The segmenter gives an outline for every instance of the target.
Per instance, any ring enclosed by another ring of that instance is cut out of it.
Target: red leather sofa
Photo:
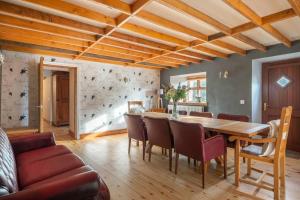
[[[90,199],[97,200],[110,200],[109,190],[104,182],[94,170],[83,162],[78,156],[74,154],[66,147],[62,145],[56,145],[53,133],[33,134],[8,138],[6,133],[0,128],[0,200],[6,200],[10,199],[19,200],[43,200],[47,199],[56,200],[60,199],[64,200],[68,199],[77,200]]]

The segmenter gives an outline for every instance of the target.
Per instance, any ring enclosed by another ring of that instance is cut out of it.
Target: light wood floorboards
[[[228,166],[231,167],[228,171],[229,175],[226,181],[223,178],[222,167],[212,161],[208,169],[208,174],[206,180],[206,188],[203,190],[201,186],[201,177],[199,164],[195,168],[192,161],[189,166],[186,157],[180,155],[179,162],[178,174],[174,175],[174,167],[172,173],[168,169],[168,157],[161,154],[161,148],[153,147],[152,159],[151,163],[142,160],[142,145],[137,146],[133,143],[130,157],[127,153],[128,143],[128,139],[126,134],[88,139],[78,141],[72,140],[70,136],[65,133],[61,134],[56,130],[56,135],[57,143],[66,145],[97,171],[107,184],[111,192],[112,200],[136,200],[143,199],[166,200],[221,200],[252,199],[246,194],[255,194],[256,199],[273,199],[273,193],[262,189],[258,190],[254,187],[242,183],[239,188],[234,187],[233,160],[233,151],[229,149],[228,158]],[[295,200],[300,199],[300,154],[290,153],[287,158],[286,175],[286,191],[283,191],[281,197],[287,200]],[[246,174],[246,164],[241,164],[241,175]],[[272,172],[271,166],[265,165],[260,165],[257,167],[269,169]],[[268,182],[272,183],[271,177]],[[258,174],[253,173],[254,176]]]

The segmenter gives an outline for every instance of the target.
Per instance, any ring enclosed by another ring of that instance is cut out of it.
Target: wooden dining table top
[[[213,118],[209,118],[192,116],[182,115],[178,115],[178,116],[175,120],[188,123],[200,123],[205,129],[222,133],[230,135],[232,135],[244,137],[250,137],[254,136],[258,134],[267,132],[269,129],[269,125],[265,124],[246,122],[219,119]],[[140,114],[140,115],[144,117],[164,118],[173,119],[171,114],[154,112],[147,112]]]

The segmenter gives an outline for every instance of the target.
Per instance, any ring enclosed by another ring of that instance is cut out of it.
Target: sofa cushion
[[[0,128],[0,196],[4,195],[18,191],[18,189],[16,167],[15,159],[12,147],[7,136],[5,132]]]
[[[82,166],[77,168],[76,168],[54,176],[48,178],[30,185],[27,186],[23,189],[28,189],[43,185],[43,184],[47,184],[52,182],[58,180],[73,176],[86,172],[90,171],[94,171],[91,167],[87,166]]]
[[[42,160],[38,160],[33,162],[25,163],[18,166],[18,171],[19,185],[21,189],[25,188],[25,187],[35,183],[49,178],[79,167],[84,166],[84,164],[82,160],[77,156],[71,153],[66,153],[68,154],[64,154],[48,158]]]
[[[62,145],[53,145],[55,146],[51,146],[35,150],[22,153],[17,155],[16,157],[17,165],[19,166],[30,163],[38,161],[60,155],[68,153],[71,153],[71,151],[66,147]]]

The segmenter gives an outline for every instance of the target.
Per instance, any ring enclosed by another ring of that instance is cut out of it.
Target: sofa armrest
[[[97,173],[94,171],[91,171],[83,173],[60,180],[54,181],[50,183],[41,185],[33,188],[25,189],[21,191],[8,195],[1,197],[1,200],[37,200],[35,199],[44,200],[49,199],[53,200],[68,199],[76,200],[83,199],[91,199],[108,200],[110,199],[109,192],[105,196],[105,194],[101,196],[101,184],[105,182],[101,183]]]
[[[49,146],[55,145],[55,141],[54,134],[51,132],[47,132],[45,133],[39,133],[31,134],[20,136],[10,137],[9,139],[15,154],[18,154],[24,152],[41,148]]]

